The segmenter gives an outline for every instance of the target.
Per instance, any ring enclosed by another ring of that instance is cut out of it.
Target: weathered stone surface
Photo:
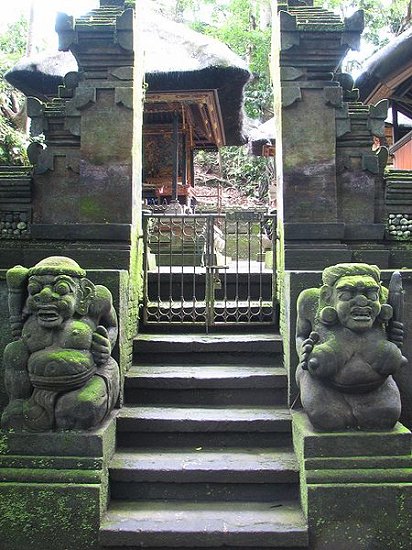
[[[342,223],[324,223],[320,222],[316,223],[302,223],[296,222],[294,223],[284,223],[284,229],[285,239],[290,240],[334,240],[336,241],[343,238],[345,231],[345,225]]]
[[[272,508],[270,503],[236,503],[235,507],[230,503],[144,503],[117,503],[104,520],[101,535],[102,544],[137,545],[168,547],[178,547],[190,545],[195,539],[200,547],[221,544],[223,532],[225,544],[240,545],[296,545],[303,546],[308,543],[304,520],[296,506],[285,503],[280,507]]]
[[[238,450],[234,449],[230,451],[185,451],[175,452],[158,450],[154,452],[147,451],[133,452],[124,450],[117,453],[110,465],[112,479],[118,481],[170,481],[177,482],[256,482],[296,482],[298,470],[294,454],[286,450],[271,451],[267,449],[258,449]]]
[[[411,446],[411,432],[401,424],[397,423],[394,429],[386,432],[381,431],[371,432],[357,432],[351,431],[335,433],[320,433],[314,429],[306,414],[301,411],[292,411],[295,450],[299,459],[303,456],[309,458],[370,457],[395,457],[410,456]]]
[[[113,455],[115,446],[115,422],[113,414],[99,429],[88,433],[59,433],[37,434],[1,432],[0,437],[0,524],[2,535],[1,547],[7,550],[20,550],[24,548],[56,548],[56,550],[65,550],[69,547],[81,550],[98,550],[98,539],[99,519],[106,508],[108,496],[108,463]]]
[[[367,224],[353,223],[345,223],[345,229],[344,238],[349,241],[353,240],[372,241],[378,241],[383,239],[384,235],[385,228],[384,224],[374,223]],[[380,267],[382,265],[379,263]]]
[[[44,434],[36,433],[17,433],[6,431],[1,431],[1,441],[0,454],[3,461],[6,456],[15,457],[17,456],[24,457],[28,455],[32,456],[49,457],[65,457],[65,461],[70,457],[102,457],[111,458],[114,452],[115,446],[115,436],[116,428],[114,419],[116,414],[112,413],[98,429],[87,432],[71,431],[73,432],[57,432]]]
[[[140,334],[135,341],[134,348],[136,353],[153,352],[170,352],[181,351],[187,355],[195,351],[198,353],[205,352],[251,352],[255,351],[264,352],[276,352],[282,350],[282,340],[279,334],[244,334],[241,339],[237,335],[220,334],[216,333],[205,336],[198,334]]]
[[[185,365],[173,366],[147,366],[139,365],[132,367],[128,373],[127,382],[127,387],[151,387],[172,389],[195,388],[224,388],[229,389],[267,387],[284,387],[286,376],[285,370],[281,367],[241,366],[243,365],[229,366],[189,366]]]
[[[110,467],[111,493],[113,498],[131,500],[140,499],[211,501],[260,501],[286,500],[298,499],[298,473],[293,455],[282,449],[275,451],[260,449],[232,449],[225,451],[207,450],[187,451],[183,449],[170,451],[159,448],[155,451],[123,451],[116,453]]]
[[[69,240],[102,240],[121,241],[126,242],[131,240],[131,225],[127,224],[98,224],[34,224],[31,233],[33,238],[38,239]]]
[[[262,432],[289,431],[290,427],[290,417],[289,410],[285,408],[254,407],[230,408],[215,407],[203,408],[189,408],[169,407],[161,408],[149,407],[125,407],[120,411],[118,419],[119,429],[138,431],[168,431],[193,432],[199,430],[219,432],[224,431],[242,432],[252,430]]]
[[[376,182],[374,177],[369,173],[359,170],[344,170],[339,173],[338,197],[339,205],[339,217],[341,221],[350,224],[367,225],[375,223],[375,207],[375,192]],[[365,239],[368,239],[368,234],[365,232]]]
[[[309,246],[304,242],[300,242],[300,246],[292,247],[290,240],[285,246],[285,269],[289,271],[304,270],[310,271],[315,270],[322,269],[327,266],[332,265],[340,261],[351,261],[352,257],[352,252],[345,245],[335,244],[323,247],[321,243],[312,242]]]
[[[387,269],[389,267],[390,259],[390,251],[376,244],[376,248],[368,243],[365,247],[361,247],[357,250],[353,250],[353,261],[378,265],[383,269]]]
[[[283,189],[284,211],[284,222],[288,223],[297,222],[337,222],[337,211],[336,178],[334,161],[335,123],[334,109],[330,107],[325,107],[323,90],[302,89],[302,101],[297,102],[287,110],[282,125],[282,135],[284,168]],[[316,210],[312,207],[316,203]]]
[[[391,432],[374,432],[315,433],[305,413],[293,413],[294,444],[301,470],[301,497],[311,534],[311,547],[315,550],[329,548],[347,548],[348,542],[355,550],[370,547],[406,550],[410,545],[412,508],[409,504],[412,488],[410,481],[411,463],[411,433],[399,423]]]
[[[350,547],[358,550],[369,547],[382,548],[390,550],[408,550],[410,546],[412,514],[411,501],[412,491],[410,483],[394,482],[390,479],[386,483],[382,480],[378,483],[350,483],[337,486],[333,484],[308,484],[307,495],[308,507],[311,511],[311,516],[308,521],[312,535],[312,548],[316,550],[325,548],[344,549]]]
[[[8,291],[5,277],[5,273],[0,271],[0,357],[2,357],[5,346],[9,343],[12,338],[8,312]],[[8,401],[6,390],[4,386],[4,368],[2,362],[0,362],[1,367],[0,372],[0,411],[2,411],[6,405]]]

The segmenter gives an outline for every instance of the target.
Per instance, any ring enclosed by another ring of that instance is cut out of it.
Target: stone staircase
[[[110,466],[110,506],[100,528],[101,547],[110,550],[146,548],[156,549],[183,548],[301,549],[308,547],[307,526],[299,504],[299,474],[291,442],[291,419],[286,403],[287,378],[282,363],[282,343],[280,337],[272,334],[201,335],[195,334],[141,334],[135,342],[135,365],[128,373],[125,384],[125,405],[118,416],[117,451]]]

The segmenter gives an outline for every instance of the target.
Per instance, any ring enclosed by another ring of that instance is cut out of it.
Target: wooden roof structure
[[[360,99],[367,104],[375,104],[382,99],[390,99],[393,108],[408,117],[412,119],[412,26],[397,37],[371,57],[364,71],[356,80],[356,86],[360,92]]]
[[[150,91],[146,93],[144,115],[144,134],[172,133],[173,115],[177,113],[180,127],[188,131],[189,144],[192,149],[215,149],[226,144],[223,124],[218,95],[215,90],[199,90],[189,91],[167,91],[158,92]]]

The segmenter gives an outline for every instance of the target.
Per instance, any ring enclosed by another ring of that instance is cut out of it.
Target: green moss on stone
[[[44,484],[31,484],[8,483],[0,485],[0,528],[2,535],[2,547],[6,550],[38,550],[42,548],[52,548],[56,550],[66,550],[71,547],[80,550],[97,550],[98,546],[97,540],[100,515],[99,504],[99,497],[100,487],[96,485]]]
[[[78,394],[78,400],[81,402],[97,402],[101,399],[102,395],[102,379],[99,377],[95,377],[89,381]]]
[[[83,197],[79,199],[79,207],[81,218],[86,218],[88,221],[103,222],[103,217],[102,212],[103,208],[96,198],[92,197]]]
[[[6,434],[0,434],[0,455],[3,455],[8,453],[9,451],[8,439]]]

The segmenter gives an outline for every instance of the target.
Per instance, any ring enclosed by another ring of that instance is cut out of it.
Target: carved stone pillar
[[[87,267],[109,268],[114,266],[128,269],[133,255],[133,238],[140,231],[141,176],[142,64],[137,52],[136,18],[132,9],[127,9],[124,1],[101,1],[100,7],[77,19],[64,14],[59,15],[56,26],[59,37],[59,49],[73,52],[78,64],[78,72],[68,73],[59,92],[59,98],[45,105],[31,99],[29,109],[33,122],[33,133],[45,135],[45,148],[35,145],[31,147],[30,155],[35,167],[33,190],[33,220],[32,237],[44,241],[78,242],[76,253],[64,247],[66,252]],[[47,244],[45,254],[54,252],[52,244]],[[84,252],[91,247],[96,250],[96,255]]]
[[[277,142],[278,157],[277,164],[279,194],[278,199],[279,218],[282,228],[281,236],[285,245],[284,265],[286,269],[321,267],[337,261],[350,260],[351,253],[341,242],[344,236],[344,225],[339,217],[338,186],[336,171],[336,139],[337,115],[343,107],[343,92],[339,82],[334,79],[334,73],[349,49],[358,47],[360,33],[363,28],[363,14],[358,12],[343,22],[331,12],[308,5],[290,6],[280,3],[274,33],[274,57],[278,62],[274,69],[275,88],[279,89],[275,103],[275,117],[278,121]],[[304,246],[300,241],[312,241],[312,245],[306,242]]]

